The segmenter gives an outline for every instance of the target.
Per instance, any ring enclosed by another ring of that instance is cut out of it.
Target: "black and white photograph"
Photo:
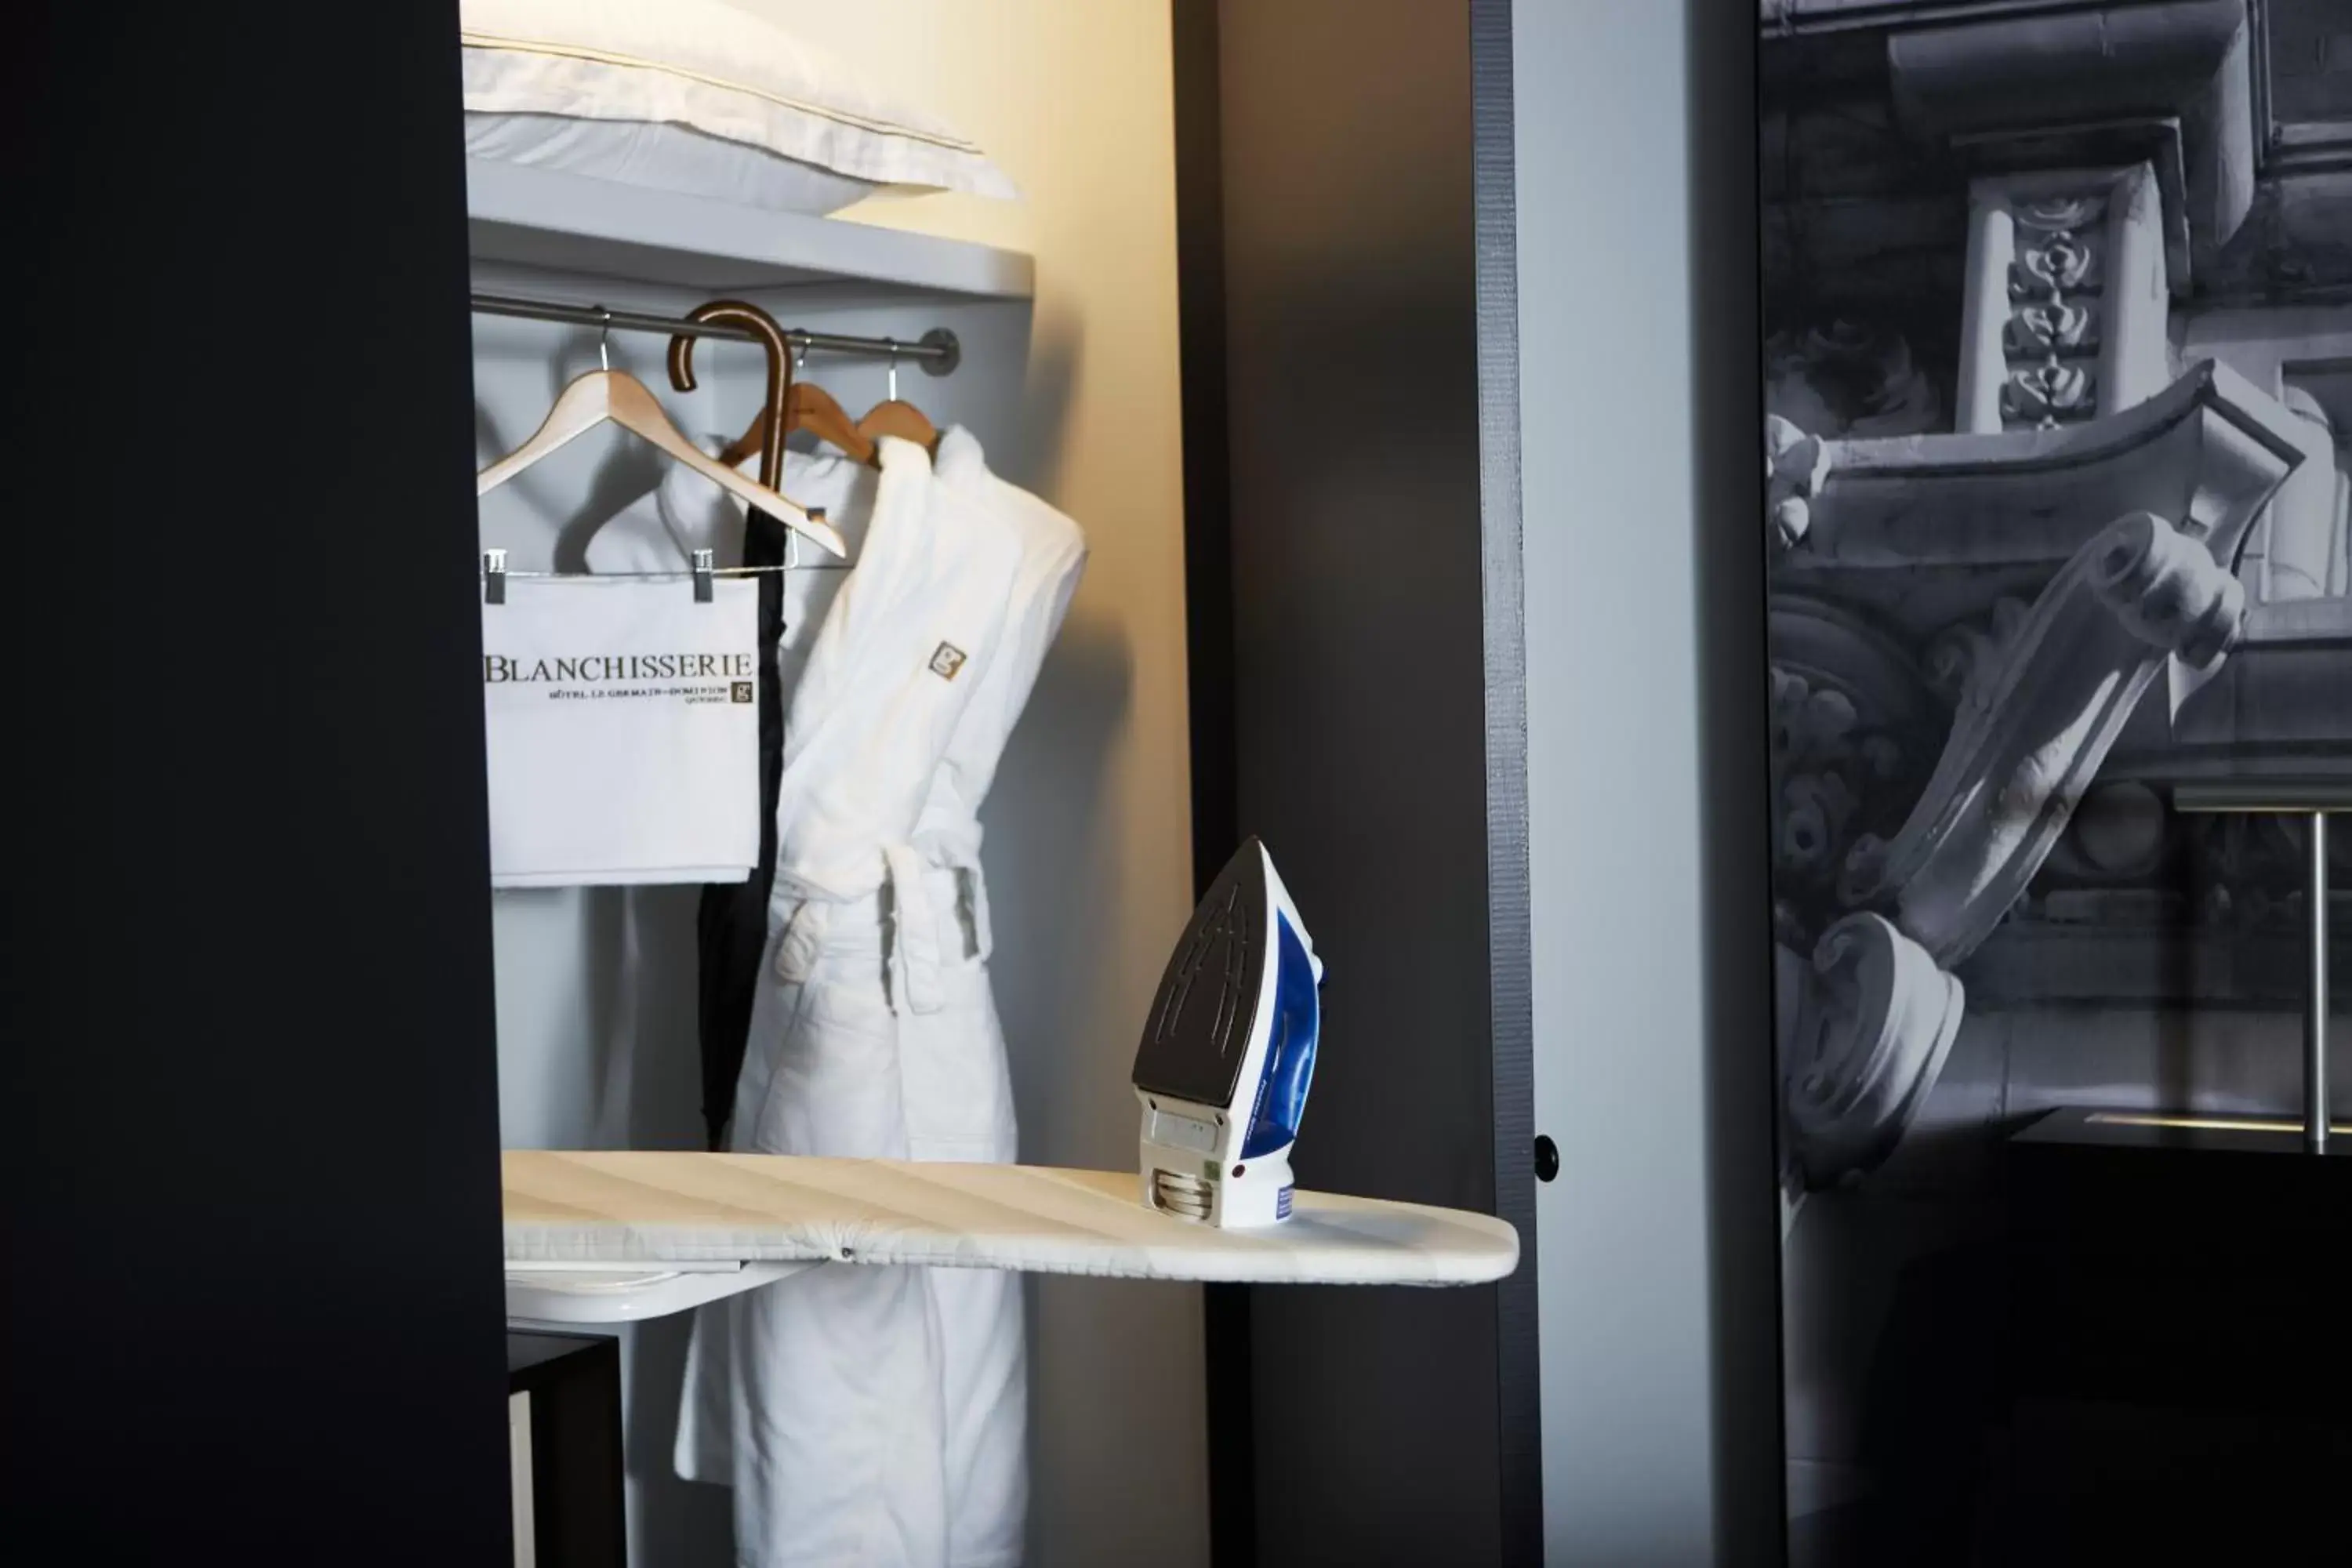
[[[2326,963],[2352,950],[2352,827],[2326,838],[2325,811],[2352,786],[2352,9],[2335,0],[2183,0],[2108,5],[1764,0],[1760,65],[1776,1046],[1781,1084],[1787,1479],[1792,1565],[2022,1562],[2010,1531],[2044,1512],[2194,1521],[2294,1510],[2287,1477],[2343,1473],[2342,1426],[2251,1444],[2227,1399],[2196,1418],[2097,1379],[2039,1378],[2031,1341],[2084,1283],[2022,1259],[2020,1211],[2045,1201],[2004,1146],[2028,1126],[2208,1123],[2282,1142],[2325,1130],[2332,1101],[2305,1043],[2327,1021]],[[2032,1470],[2095,1448],[2101,1464],[2063,1499],[2035,1489]],[[2224,1342],[2306,1327],[2217,1310],[2208,1329]],[[2185,1372],[2155,1356],[2137,1374],[2155,1384]],[[2139,1311],[2168,1314],[2153,1268]],[[2352,1086],[2337,1081],[2331,1113],[2352,1117]]]

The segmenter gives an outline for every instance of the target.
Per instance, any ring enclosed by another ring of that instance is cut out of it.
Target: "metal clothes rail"
[[[471,297],[471,309],[477,313],[664,335],[720,338],[752,342],[761,341],[747,329],[725,323],[707,323],[606,307],[476,292]],[[787,329],[784,336],[798,349],[809,353],[902,360],[919,365],[929,375],[947,375],[960,364],[961,344],[953,332],[936,327],[914,341]]]

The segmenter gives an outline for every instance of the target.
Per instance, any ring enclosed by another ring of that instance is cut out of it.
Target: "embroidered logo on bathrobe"
[[[929,670],[946,680],[953,681],[969,658],[964,651],[943,640],[938,647],[929,661]]]

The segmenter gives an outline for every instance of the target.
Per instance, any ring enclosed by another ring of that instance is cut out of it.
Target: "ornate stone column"
[[[1961,434],[2053,426],[2128,408],[2168,385],[2168,280],[2161,201],[2153,166],[2141,163],[2122,169],[2049,171],[1984,177],[1972,183],[1956,423]]]
[[[1822,132],[1830,191],[1810,205],[1792,184],[1787,200],[1828,223],[1837,199],[1880,204],[1911,276],[1948,287],[1951,250],[1923,262],[1918,242],[1952,247],[1961,203],[1969,214],[1951,422],[1874,423],[1927,401],[1853,394],[1868,376],[1828,375],[1826,395],[1769,402],[1765,457],[1772,576],[1778,1038],[1791,1188],[1850,1181],[1887,1157],[1932,1089],[1966,1005],[1956,970],[2001,921],[2066,836],[2102,767],[2128,732],[2160,735],[2188,703],[2263,694],[2227,675],[2250,592],[2240,573],[2249,536],[2286,476],[2318,458],[2327,433],[2225,368],[2173,363],[2167,318],[2193,274],[2221,266],[2254,196],[2253,14],[2247,0],[2068,0],[2067,5],[1885,6],[1886,111],[1907,146],[1884,163],[1907,182],[1899,200],[1838,161],[1869,142],[1878,104],[1864,92],[1851,121]],[[2147,789],[2095,808],[2084,851],[2126,861],[2150,853]],[[2332,522],[2316,478],[2301,486],[2262,581],[2276,584]],[[1852,265],[1853,233],[1817,242]],[[1830,331],[1827,350],[1868,335]]]
[[[1891,93],[1905,128],[1972,175],[1956,429],[1967,434],[2060,426],[2130,408],[2168,384],[2168,297],[2187,295],[2192,268],[2210,266],[2248,214],[2255,182],[2248,0],[2121,0],[2059,8],[1988,6],[1943,25],[1890,30],[1885,47]]]

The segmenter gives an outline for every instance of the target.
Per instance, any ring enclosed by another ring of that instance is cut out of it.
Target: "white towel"
[[[717,580],[712,603],[698,603],[685,574],[674,580],[514,579],[502,604],[481,606],[493,887],[519,887],[741,881],[757,862],[760,838],[756,683],[757,588],[750,579]]]

